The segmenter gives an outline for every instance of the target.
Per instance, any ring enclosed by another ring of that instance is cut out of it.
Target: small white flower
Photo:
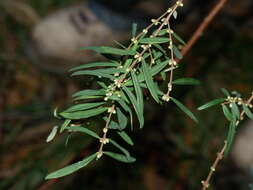
[[[178,1],[175,3],[179,6],[183,7],[183,5],[182,1]]]
[[[108,131],[107,127],[106,129],[105,127],[103,130],[104,133],[107,133]]]
[[[168,87],[168,91],[172,91],[172,86],[169,82]]]
[[[167,11],[167,13],[173,12],[172,11],[172,9],[170,7]]]
[[[100,143],[105,144],[109,143],[109,139],[107,138],[103,138],[105,137],[101,138],[100,139]]]
[[[103,154],[103,152],[97,152],[97,159],[101,158]]]
[[[170,96],[169,96],[166,94],[164,94],[162,98],[162,100],[163,100],[167,102],[171,101],[170,100]]]
[[[149,30],[145,29],[143,31],[144,34],[148,33],[148,31]]]
[[[116,77],[120,75],[119,74],[118,72],[113,75],[116,76]]]

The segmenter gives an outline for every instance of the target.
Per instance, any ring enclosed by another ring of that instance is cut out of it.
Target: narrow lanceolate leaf
[[[192,119],[197,123],[198,123],[198,120],[197,119],[191,111],[180,102],[174,98],[171,98],[174,103],[185,113]]]
[[[253,120],[253,115],[251,111],[248,107],[248,105],[247,107],[244,103],[243,105],[243,109],[245,113],[249,118]]]
[[[200,81],[192,78],[179,78],[181,79],[177,79],[173,81],[173,84],[180,85],[200,85]]]
[[[68,130],[72,132],[79,132],[87,134],[95,138],[99,139],[100,137],[94,132],[86,128],[82,127],[69,127]]]
[[[218,98],[220,99],[216,99],[209,102],[199,107],[198,110],[203,110],[216,105],[219,104],[223,103],[225,100],[225,98]]]
[[[230,93],[224,88],[219,89],[221,90],[223,94],[227,96],[227,97],[230,96]]]
[[[126,132],[122,131],[123,132],[118,132],[118,133],[121,137],[121,138],[127,142],[128,144],[133,146],[134,144],[131,138],[130,138]]]
[[[116,108],[117,116],[119,122],[119,126],[121,130],[125,129],[125,128],[127,125],[127,118],[123,113],[120,108]]]
[[[136,161],[136,159],[132,157],[129,157],[129,158],[126,156],[121,154],[110,152],[104,152],[104,154],[116,160],[126,163],[132,163]]]
[[[159,31],[157,35],[160,36],[164,36],[162,35],[168,34],[168,29],[163,29]]]
[[[140,83],[138,81],[136,74],[132,71],[131,70],[131,74],[135,90],[137,98],[138,105],[137,105],[140,112],[141,113],[143,113],[144,108],[143,95],[140,85]]]
[[[92,99],[102,99],[105,97],[103,96],[88,96],[84,95],[86,96],[79,96],[73,99],[73,101],[85,100]]]
[[[136,52],[132,50],[122,49],[110,47],[104,46],[94,46],[90,47],[85,47],[80,50],[92,50],[98,52],[96,53],[105,54],[109,54],[122,55],[120,56],[127,55],[135,55],[136,53]]]
[[[137,101],[135,97],[131,91],[125,86],[123,86],[123,89],[124,91],[127,95],[134,108],[135,111],[140,124],[140,128],[142,128],[144,125],[144,117],[142,113],[141,114],[137,106]]]
[[[102,95],[101,96],[105,95],[105,90],[84,90],[77,92],[72,95],[72,97],[83,96],[98,96]]]
[[[60,133],[61,133],[67,128],[71,121],[70,119],[66,119],[62,125],[61,126]]]
[[[97,76],[99,78],[103,78],[101,77],[112,79],[114,79],[114,76],[111,75],[106,73],[101,72],[94,70],[85,70],[83,71],[78,71],[74,72],[71,76],[75,76],[86,75]]]
[[[140,43],[149,44],[157,44],[169,42],[171,40],[169,38],[161,37],[156,37],[152,38],[144,38],[139,41]]]
[[[120,100],[122,99],[118,100],[117,101],[124,110],[129,113],[130,117],[130,118],[131,128],[133,124],[133,115],[132,111],[128,105],[127,106],[126,102],[123,101],[125,100]]]
[[[138,24],[134,23],[132,25],[132,38],[136,36],[137,29],[137,25]]]
[[[170,60],[167,60],[163,62],[157,64],[151,68],[151,72],[152,76],[154,76],[159,73],[168,65],[169,61]],[[139,82],[139,83],[144,81],[145,80],[144,78],[144,74],[142,73],[138,75],[137,78]],[[126,82],[125,85],[126,86],[131,86],[133,85],[133,81],[131,80],[130,80]]]
[[[71,165],[65,167],[61,169],[49,174],[50,175],[47,175],[45,179],[50,179],[59,178],[70,174],[84,167],[90,163],[90,162],[96,158],[96,154],[92,154],[92,155],[83,160]]]
[[[232,114],[229,110],[226,105],[222,104],[222,106],[223,112],[225,116],[227,119],[227,120],[232,121],[233,119]]]
[[[235,122],[231,122],[229,127],[229,131],[227,137],[227,146],[224,154],[226,155],[224,156],[227,156],[231,148],[234,138],[236,131],[236,126]]]
[[[169,61],[170,60],[165,60],[167,61],[164,61],[152,67],[151,70],[152,76],[154,76],[160,72],[168,65]]]
[[[78,66],[71,69],[70,68],[70,72],[84,69],[96,67],[118,67],[119,65],[118,63],[114,62],[92,62],[94,63],[89,63]]]
[[[233,102],[232,104],[231,102],[232,108],[231,108],[233,116],[238,119],[240,118],[240,111],[236,103]]]
[[[150,69],[147,65],[145,61],[143,59],[142,64],[142,69],[144,74],[144,78],[148,88],[152,96],[155,100],[155,101],[159,103],[158,93],[157,93],[154,81],[153,82],[152,74]]]
[[[58,130],[58,126],[54,126],[47,138],[46,141],[47,142],[49,142],[53,140],[56,135]]]
[[[178,35],[174,32],[172,34],[174,38],[184,45],[186,44],[184,40]]]
[[[68,113],[64,112],[60,113],[60,115],[67,119],[77,120],[80,119],[84,119],[92,117],[100,114],[108,110],[108,108],[106,107],[102,107],[100,108],[93,109],[91,110],[81,111]]]
[[[173,46],[173,51],[177,59],[182,59],[183,57],[181,53],[177,47],[175,46]]]
[[[104,102],[100,102],[96,103],[90,103],[80,104],[72,106],[69,108],[63,111],[66,112],[72,112],[85,110],[97,107],[102,105],[106,103]]]
[[[121,151],[123,152],[121,153],[124,153],[127,158],[130,158],[130,156],[129,152],[115,141],[111,139],[108,141],[111,141],[109,142],[113,144],[111,145],[113,145]]]

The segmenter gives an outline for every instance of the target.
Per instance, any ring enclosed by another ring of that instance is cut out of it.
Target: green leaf
[[[135,37],[136,35],[137,29],[137,25],[138,24],[134,23],[132,25],[132,37]]]
[[[192,78],[181,78],[176,80],[175,81],[174,79],[173,84],[180,85],[200,85],[201,84],[200,81]]]
[[[72,95],[72,97],[83,96],[101,96],[99,95],[104,96],[105,94],[105,90],[84,90],[77,92]]]
[[[185,113],[192,119],[197,123],[198,123],[198,120],[197,119],[191,111],[180,102],[174,98],[171,97],[172,101]]]
[[[127,59],[124,64],[124,69],[125,69],[129,68],[133,60],[134,59]]]
[[[138,121],[139,119],[140,127],[141,129],[144,125],[144,117],[142,113],[140,113],[140,110],[138,108],[136,99],[132,92],[125,86],[123,86],[123,89],[124,91],[127,95],[134,108],[137,115]]]
[[[111,143],[117,148],[125,154],[127,158],[130,158],[130,156],[129,152],[115,141],[111,139],[109,139],[110,143]]]
[[[103,78],[101,77],[112,79],[114,79],[114,76],[111,75],[106,73],[101,72],[94,70],[86,70],[82,71],[79,71],[72,73],[71,77],[72,76],[88,75],[97,76],[99,78]]]
[[[178,35],[174,32],[172,34],[174,37],[176,39],[181,43],[184,45],[186,45],[185,41]]]
[[[222,93],[228,97],[229,95],[230,97],[230,94],[225,88],[221,88]]]
[[[53,140],[56,135],[58,130],[58,126],[54,126],[47,138],[46,141],[47,143]]]
[[[138,41],[141,43],[148,44],[157,44],[169,42],[171,40],[169,38],[161,37],[154,37],[152,38],[144,38]]]
[[[153,46],[160,50],[165,56],[167,53],[165,49],[160,45],[158,44],[153,44]]]
[[[153,80],[150,68],[149,68],[144,60],[142,62],[142,69],[144,74],[144,78],[148,88],[152,96],[155,100],[155,101],[159,103],[158,93],[157,93],[154,81]]]
[[[152,76],[154,76],[159,73],[168,65],[169,61],[170,60],[166,60],[152,67],[151,70]]]
[[[62,125],[60,130],[60,134],[61,133],[67,128],[71,121],[70,119],[66,119]]]
[[[80,104],[72,106],[69,108],[63,111],[66,112],[72,112],[85,110],[97,107],[102,105],[106,103],[104,102],[100,102],[96,103],[90,103]]]
[[[104,154],[112,158],[125,163],[132,163],[136,161],[136,159],[132,157],[129,157],[129,158],[124,155],[116,153],[110,152],[104,152]]]
[[[88,129],[83,127],[79,127],[75,126],[76,127],[69,127],[68,130],[72,132],[79,132],[87,134],[95,138],[99,139],[100,137],[94,132]]]
[[[127,118],[122,112],[120,108],[116,108],[117,115],[119,123],[120,128],[121,130],[125,129],[125,128],[127,125]]]
[[[218,98],[220,99],[216,99],[209,102],[199,107],[198,110],[203,110],[216,105],[219,104],[223,103],[225,100],[225,98]]]
[[[71,71],[70,72],[84,69],[96,67],[118,67],[119,65],[118,63],[114,62],[94,62],[92,63],[84,64],[73,68],[69,70]]]
[[[162,36],[168,33],[168,29],[163,29],[159,31],[157,35],[160,36]]]
[[[230,151],[234,138],[236,131],[236,126],[235,122],[231,122],[229,127],[229,131],[227,137],[227,146],[224,154],[225,154],[226,157]]]
[[[131,74],[135,90],[135,91],[137,98],[138,105],[137,105],[140,112],[141,113],[143,114],[144,106],[143,98],[143,94],[141,89],[140,84],[138,81],[136,74],[132,71],[131,70]]]
[[[136,52],[132,50],[122,49],[110,47],[104,46],[93,46],[89,47],[85,47],[80,49],[83,50],[92,50],[98,53],[103,54],[109,54],[122,55],[120,56],[127,55],[135,55],[136,53]]]
[[[169,61],[170,60],[165,60],[167,61],[162,62],[158,64],[157,64],[151,68],[152,77],[153,76],[154,76],[159,73],[168,65]],[[144,81],[144,74],[142,73],[138,75],[137,78],[139,82],[140,83]],[[130,80],[126,82],[125,85],[126,86],[131,86],[133,85],[133,81],[131,80]]]
[[[92,117],[100,114],[108,110],[108,108],[106,107],[100,107],[102,108],[98,108],[84,111],[73,112],[69,113],[64,112],[60,113],[60,115],[67,119],[77,120],[80,119],[84,119]]]
[[[105,83],[100,81],[97,81],[98,85],[103,88],[106,89],[107,89],[107,87]]]
[[[223,112],[226,118],[230,121],[232,121],[233,117],[232,119],[232,114],[229,110],[226,105],[222,104],[222,106]]]
[[[248,107],[248,105],[247,107],[244,103],[243,105],[243,109],[246,115],[252,120],[253,120],[253,115],[251,111]]]
[[[182,59],[183,57],[181,53],[176,46],[173,46],[173,51],[177,59]]]
[[[131,127],[133,124],[133,115],[132,111],[128,105],[123,101],[125,100],[120,100],[122,99],[118,100],[117,101],[124,110],[129,113],[130,117]]]
[[[232,106],[231,111],[232,109],[232,114],[235,118],[240,119],[240,111],[236,103],[232,102],[231,104]]]
[[[85,96],[79,96],[73,99],[75,101],[83,100],[94,99],[101,99],[105,97],[101,96],[89,96],[83,95]]]
[[[126,141],[129,145],[133,146],[134,144],[131,138],[128,136],[126,132],[122,131],[123,132],[118,132],[118,133],[121,137],[122,139]]]
[[[92,154],[92,155],[83,160],[71,165],[65,167],[61,169],[49,174],[50,175],[47,175],[45,179],[48,180],[46,179],[51,179],[58,178],[68,175],[84,167],[90,163],[90,162],[96,158],[96,154]]]

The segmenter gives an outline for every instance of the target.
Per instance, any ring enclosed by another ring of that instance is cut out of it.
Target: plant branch
[[[227,146],[227,141],[225,141],[225,144],[222,149],[217,155],[216,159],[212,166],[208,175],[205,181],[201,181],[202,185],[202,190],[206,190],[210,185],[210,181],[217,167],[217,166],[222,159],[223,159],[225,150],[226,150]],[[253,101],[253,91],[252,94],[248,100],[246,101],[248,105],[249,104]],[[243,119],[245,112],[246,111],[242,111],[240,115],[241,120]],[[239,123],[239,121],[237,121],[236,125],[240,124]]]
[[[210,185],[210,181],[217,167],[217,166],[222,159],[223,159],[225,150],[226,150],[227,144],[226,140],[225,143],[221,151],[217,153],[217,156],[213,164],[210,169],[210,171],[205,181],[201,181],[203,188],[202,186],[202,190],[206,190],[209,186]]]
[[[210,24],[215,17],[220,11],[223,7],[227,1],[228,0],[218,0],[216,5],[212,8],[208,15],[206,16],[202,22],[198,27],[186,45],[187,46],[184,46],[181,52],[183,56],[186,55],[193,46],[201,36]]]

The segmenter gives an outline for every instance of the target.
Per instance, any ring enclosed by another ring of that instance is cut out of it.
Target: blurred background
[[[1,0],[0,5],[0,154],[0,190],[42,190],[77,189],[82,190],[113,189],[126,190],[130,189],[147,190],[186,190],[200,189],[200,183],[206,176],[218,150],[222,147],[228,127],[220,108],[213,108],[208,111],[197,112],[196,107],[212,99],[223,96],[218,89],[223,87],[229,90],[238,90],[244,97],[248,97],[253,89],[252,58],[253,46],[253,0],[230,0],[191,51],[183,60],[180,69],[176,72],[176,77],[194,77],[202,81],[202,85],[195,87],[179,87],[174,90],[174,96],[181,100],[198,116],[200,122],[197,126],[173,105],[160,106],[148,100],[145,106],[145,113],[146,123],[143,130],[135,129],[132,135],[136,145],[128,148],[137,161],[129,165],[116,162],[107,157],[63,179],[47,181],[44,180],[45,175],[67,164],[75,162],[95,150],[98,145],[94,140],[79,134],[70,136],[65,134],[59,136],[48,145],[45,140],[52,127],[60,123],[53,116],[53,110],[57,107],[61,108],[71,104],[71,94],[81,89],[93,87],[95,81],[91,78],[70,78],[67,71],[71,66],[90,61],[102,59],[96,55],[78,51],[79,46],[113,44],[117,46],[113,39],[117,40],[124,44],[129,37],[128,23],[137,20],[141,25],[145,25],[151,17],[157,16],[168,7],[168,2],[151,0],[132,5],[130,9],[117,9],[118,5],[113,4],[106,8],[109,21],[103,18],[104,9],[96,5],[87,6],[86,1],[74,0]],[[241,190],[250,189],[249,185],[253,179],[250,175],[250,166],[242,168],[231,155],[220,165],[209,189],[232,189]],[[195,0],[185,2],[185,6],[179,14],[179,18],[175,23],[175,30],[186,42],[198,25],[213,6],[216,1],[205,1]],[[90,125],[101,127],[100,123],[89,121]],[[115,27],[115,23],[127,23],[120,27]],[[241,124],[242,128],[247,124]]]

